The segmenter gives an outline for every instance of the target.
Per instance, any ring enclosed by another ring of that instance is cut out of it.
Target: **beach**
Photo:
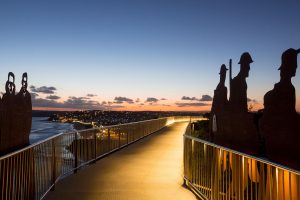
[[[63,132],[67,132],[73,130],[73,125],[68,123],[64,123],[54,122],[48,121],[48,117],[32,117],[32,126],[30,136],[30,144],[32,144],[45,139],[52,136]]]

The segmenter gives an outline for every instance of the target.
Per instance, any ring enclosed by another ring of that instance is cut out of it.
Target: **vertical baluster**
[[[206,195],[205,194],[205,159],[204,148],[205,144],[202,143],[201,148],[201,152],[199,148],[198,148],[197,149],[198,153],[199,152],[201,156],[201,163],[199,163],[199,165],[201,170],[202,184],[201,182],[202,190],[202,194]],[[198,144],[196,140],[195,142],[197,145],[197,147],[198,147],[200,147],[200,145],[198,146]]]
[[[191,148],[192,146],[191,153],[192,151],[191,158],[191,178],[192,184],[196,183],[194,181],[194,161],[193,163],[194,159],[194,143],[193,142],[195,141],[191,140],[192,145]]]
[[[97,156],[97,143],[96,130],[93,130],[93,135],[94,143],[93,148],[94,146],[93,150],[94,148],[94,158],[93,159],[95,163]]]
[[[253,187],[252,186],[254,181],[253,172],[252,159],[249,159],[250,163],[250,171],[249,175],[251,176],[250,181],[250,199],[252,200],[253,198]]]
[[[16,197],[14,198],[18,199],[21,199],[20,195],[22,191],[21,190],[21,173],[20,169],[21,167],[20,158],[22,154],[22,152],[16,155],[16,166],[15,164],[16,172],[16,195],[15,193]]]
[[[40,185],[41,185],[39,180],[41,175],[38,167],[35,166],[41,166],[39,160],[39,152],[38,147],[40,146],[36,146],[34,149],[34,152],[36,152],[36,160],[35,157],[32,159],[35,159],[35,165],[33,167],[35,168],[33,169],[35,173],[35,184],[36,182],[35,194],[40,194],[39,193],[39,191]],[[24,157],[25,156],[23,153],[22,159],[22,163],[23,163]],[[24,180],[24,174],[22,170],[22,177]],[[38,195],[36,195],[37,198]],[[22,200],[24,198],[23,196]],[[23,188],[24,190],[24,185]]]
[[[24,199],[25,198],[24,193],[24,184],[26,181],[24,178],[24,172],[22,168],[23,165],[22,165],[24,162],[24,158],[25,152],[22,152],[20,156],[20,161],[19,163],[20,167],[19,165],[20,171],[20,177],[21,181],[20,183],[20,187],[22,191],[20,194],[20,199]]]
[[[226,189],[228,196],[226,197],[230,200],[231,195],[230,190],[230,172],[231,168],[230,163],[230,158],[229,153],[231,152],[226,152],[227,160],[227,165],[226,163],[227,167],[227,171],[226,176],[227,174],[226,178],[227,177],[226,181],[227,185]]]
[[[3,182],[4,177],[3,168],[2,164],[3,166],[3,160],[0,160],[0,178],[1,176],[0,183],[0,187],[1,185],[0,190],[0,199],[4,199],[3,198],[4,185]]]
[[[121,129],[118,129],[119,141],[119,148],[122,146],[121,141]]]
[[[228,177],[227,181],[228,185],[227,183],[227,188],[229,195],[228,194],[228,199],[231,199],[231,180],[230,182],[232,169],[231,164],[231,152],[227,152],[228,160],[227,158],[228,162],[228,166],[227,170],[228,168],[228,172],[227,179]]]
[[[207,148],[205,143],[204,146],[204,175],[205,181],[204,179],[205,191],[205,195],[208,199],[208,184],[207,169],[208,162],[207,155]]]
[[[226,167],[224,168],[227,169],[223,172],[225,172],[225,196],[226,200],[228,199],[228,172],[227,174],[228,168],[228,163],[227,152],[224,151],[224,159],[226,159],[224,163]]]
[[[9,195],[9,199],[13,199],[13,195],[12,192],[13,194],[14,180],[14,157],[10,157],[10,167],[9,171],[10,177],[10,185],[9,183],[10,187],[9,192],[10,192]]]
[[[77,139],[78,135],[77,137],[78,132],[75,132],[74,135],[74,154],[75,158],[74,163],[74,171],[75,175],[77,173],[78,161],[78,154],[77,150],[78,152],[77,145],[78,147],[77,141],[78,143]]]
[[[52,179],[51,181],[52,185],[53,185],[51,190],[54,190],[55,189],[56,173],[56,157],[55,152],[56,154],[55,145],[55,139],[52,139]]]
[[[206,154],[205,149],[205,144],[203,144],[202,153],[203,157],[202,158],[202,165],[203,175],[202,175],[204,179],[203,182],[203,193],[206,197],[207,194],[206,189],[206,159],[205,155],[206,157],[205,152]]]
[[[108,153],[110,151],[111,147],[110,142],[111,144],[110,139],[110,129],[108,129],[107,141],[108,143]]]
[[[203,174],[203,162],[199,162],[198,157],[202,159],[203,159],[203,151],[200,150],[200,148],[198,148],[198,145],[196,141],[194,140],[193,139],[194,145],[194,154],[196,158],[195,160],[195,164],[193,165],[197,166],[195,168],[195,174],[197,187],[201,192],[203,195],[203,177],[204,179]],[[202,175],[202,179],[198,180],[200,181],[197,180],[198,176],[199,173],[201,177]]]
[[[205,181],[205,194],[208,199],[208,193],[209,195],[208,190],[209,192],[208,188],[209,188],[208,186],[208,182],[207,171],[208,167],[207,169],[208,162],[207,155],[208,157],[207,152],[208,154],[207,149],[207,147],[205,143],[204,146],[204,165]]]
[[[246,180],[246,186],[247,190],[246,194],[247,200],[249,199],[249,159],[247,158],[245,158],[246,168],[245,166],[246,174],[245,178]]]
[[[48,141],[47,143],[47,147],[46,151],[47,150],[44,156],[45,156],[46,167],[47,183],[45,180],[44,189],[45,191],[48,187],[49,189],[49,184],[51,187],[52,179],[51,181],[52,173],[52,167],[51,169],[52,163],[52,155],[51,157],[52,153],[51,152],[52,150],[50,144],[51,146],[51,141]]]
[[[127,125],[126,130],[126,144],[129,144],[129,130]]]
[[[224,198],[226,199],[225,182],[225,172],[224,174],[225,170],[224,172],[225,166],[225,157],[224,152],[225,151],[221,150],[222,165],[222,166],[221,170],[222,169],[221,173],[222,175],[222,186],[223,198],[221,199],[225,199]]]
[[[15,185],[16,187],[16,175],[17,177],[16,170],[16,155],[15,155],[11,157],[12,159],[11,174],[12,172],[12,181],[11,179],[12,183],[11,192],[12,193],[11,196],[12,199],[15,199],[16,190]]]
[[[258,194],[259,188],[258,188],[260,181],[260,173],[258,171],[258,164],[260,163],[256,162],[255,161],[256,175],[257,178],[255,186],[256,188],[256,199],[259,200],[259,192]]]
[[[47,160],[46,155],[47,157],[46,147],[45,149],[46,145],[44,144],[42,144],[40,150],[41,150],[40,154],[41,152],[41,163],[42,167],[41,169],[41,173],[43,177],[41,180],[41,193],[44,190],[45,186],[46,179],[48,178],[47,175],[46,169],[47,169],[46,167],[47,163],[46,158]],[[27,158],[27,153],[26,156]],[[27,179],[27,176],[26,177]]]
[[[10,169],[9,163],[10,159],[8,159],[10,158],[6,159],[5,166],[5,174],[6,178],[5,189],[4,193],[5,191],[5,199],[6,199],[10,198],[8,197],[9,185],[9,167]]]
[[[243,157],[239,156],[238,161],[238,165],[239,171],[238,176],[239,174],[238,179],[238,193],[237,197],[238,199],[242,199],[242,194],[243,188],[242,190],[243,175],[243,171],[242,166],[243,168],[242,163],[242,158]]]
[[[265,168],[266,164],[262,163],[260,163],[261,169],[261,177],[262,183],[261,181],[259,185],[260,189],[261,196],[260,194],[261,198],[260,199],[262,200],[266,198],[266,191],[268,190],[265,188],[269,186],[266,185],[265,172]]]

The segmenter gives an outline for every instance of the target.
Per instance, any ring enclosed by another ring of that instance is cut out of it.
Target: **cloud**
[[[99,109],[103,108],[103,105],[102,105],[97,101],[86,99],[86,97],[76,97],[72,96],[67,99],[67,100],[63,102],[63,107],[71,108],[86,109]]]
[[[114,99],[114,103],[119,104],[127,103],[132,104],[135,102],[133,100],[126,97],[122,97],[118,96],[120,97],[115,97]]]
[[[199,100],[195,97],[190,97],[184,96],[180,99],[183,100],[191,100],[189,101]]]
[[[53,96],[49,99],[37,98],[36,97],[32,98],[32,105],[35,107],[39,107],[58,108],[68,108],[77,109],[92,110],[105,109],[106,107],[97,101],[90,100],[85,97],[75,97],[73,96],[68,98],[66,101],[62,102],[57,102],[55,98],[55,96],[52,100]]]
[[[88,100],[87,101],[86,97],[78,97],[70,96],[65,102],[64,100],[64,105],[67,107],[72,108],[89,109],[96,109],[100,107],[101,107],[101,105],[98,101]]]
[[[106,101],[101,101],[103,102],[100,104],[105,105],[108,103]]]
[[[54,95],[50,95],[46,97],[46,99],[53,100],[57,100],[61,98],[61,97]]]
[[[140,99],[138,98],[134,101],[137,103],[141,102],[140,101]]]
[[[40,96],[36,93],[32,92],[33,93],[30,93],[32,99],[34,99],[38,97],[36,96]]]
[[[163,101],[164,100],[168,100],[166,98],[163,98],[159,99]]]
[[[51,100],[39,98],[33,98],[32,101],[32,106],[37,107],[48,107],[52,108],[50,107],[57,108],[63,108],[63,103],[60,103],[54,100]]]
[[[32,85],[30,87],[31,92],[39,93],[50,94],[54,94],[54,91],[56,91],[56,88],[52,86],[48,87],[47,86],[43,86],[38,88]]]
[[[258,103],[258,101],[254,99],[247,98],[247,102]]]
[[[98,95],[94,94],[88,94],[85,96],[90,97],[96,97]]]
[[[106,108],[112,109],[121,108],[125,108],[125,106],[119,105],[113,105]]]
[[[214,99],[209,95],[202,95],[202,98],[198,100],[201,101],[211,101]]]
[[[145,102],[148,103],[157,103],[159,100],[156,98],[152,97],[148,97]]]
[[[212,97],[209,95],[202,95],[202,98],[198,99],[199,98],[193,97],[184,96],[180,99],[183,100],[198,101],[212,101]]]
[[[177,103],[175,104],[179,107],[196,107],[194,106],[199,107],[210,105],[211,104],[203,103]]]

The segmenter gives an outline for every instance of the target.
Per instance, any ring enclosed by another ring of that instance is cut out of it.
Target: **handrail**
[[[7,158],[16,154],[20,153],[36,146],[40,144],[51,140],[64,134],[66,134],[64,131],[63,133],[59,133],[55,135],[49,137],[45,139],[39,141],[33,144],[27,146],[21,149],[19,149],[17,150],[4,155],[0,156],[0,160],[3,159]],[[67,133],[78,132],[78,133],[83,132],[96,130],[108,128],[113,128],[117,127],[124,126],[141,123],[142,122],[146,122],[153,121],[161,119],[166,119],[169,117],[165,117],[163,118],[153,119],[140,121],[127,123],[115,125],[106,126],[94,128],[85,129],[81,130],[67,132]],[[176,117],[188,117],[186,116],[173,116]],[[193,115],[192,117],[194,117]],[[195,117],[197,117],[196,115]]]
[[[34,147],[39,145],[48,141],[50,141],[66,133],[60,133],[55,135],[54,135],[42,140],[35,143],[27,146],[21,149],[19,149],[15,151],[9,153],[2,156],[0,156],[0,160],[2,160],[15,155],[25,151],[33,148]]]
[[[0,156],[0,160],[4,159],[22,152],[32,148],[39,145],[40,144],[49,141],[66,133],[62,132],[64,133],[61,133],[54,135],[42,140],[35,143],[27,146],[21,149],[19,149],[17,150],[4,155]],[[101,127],[93,128],[86,129],[67,132],[68,133],[78,132],[79,133],[89,131],[100,130],[98,129],[112,128],[121,126],[125,126],[139,123],[144,122],[153,121],[161,119],[165,119],[168,117],[164,117],[164,118],[153,119],[140,121],[127,123],[123,124],[114,125],[106,126]]]
[[[50,190],[54,188],[55,183],[70,173],[75,173],[80,168],[124,147],[133,143],[153,133],[174,122],[183,120],[190,121],[197,118],[187,116],[169,117],[117,125],[68,132],[61,133],[16,151],[0,157],[0,199],[42,199]]]
[[[184,134],[183,136],[192,140],[215,147],[220,149],[223,150],[239,155],[247,158],[254,159],[261,162],[272,166],[283,170],[287,170],[292,172],[298,175],[300,175],[300,171],[299,171],[295,169],[290,168],[286,166],[284,166],[278,163],[273,162],[269,160],[266,160],[266,158],[257,157],[252,155],[247,154],[222,146],[219,145],[205,140],[188,135]]]
[[[190,122],[183,137],[184,141],[184,180],[187,187],[197,195],[200,199],[210,199],[214,200],[221,199],[242,199],[257,200],[262,199],[273,200],[287,200],[300,199],[300,173],[299,171],[268,160],[250,155],[197,138],[190,135],[191,127]]]

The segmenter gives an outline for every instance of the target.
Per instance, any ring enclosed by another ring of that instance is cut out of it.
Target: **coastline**
[[[48,117],[32,117],[32,126],[31,131],[29,136],[30,144],[31,144],[35,143],[39,141],[47,138],[60,133],[74,130],[74,128],[73,124],[68,123],[64,123],[48,121]]]

